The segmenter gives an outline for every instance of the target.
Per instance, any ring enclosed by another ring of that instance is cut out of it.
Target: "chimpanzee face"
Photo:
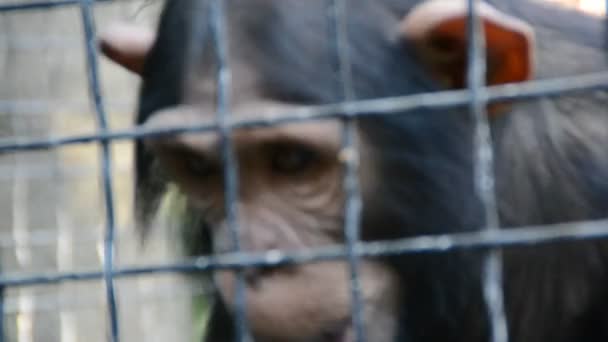
[[[342,134],[341,123],[335,119],[234,131],[231,137],[238,166],[238,200],[236,204],[241,246],[245,251],[298,250],[344,243],[344,161],[350,152],[341,149]],[[334,67],[335,52],[324,0],[302,1],[228,0],[227,27],[232,75],[230,121],[258,118],[275,118],[311,105],[340,101],[341,85]],[[355,92],[359,99],[411,94],[432,89],[429,84],[455,88],[464,86],[466,46],[465,1],[435,0],[416,6],[407,1],[401,6],[386,0],[377,2],[355,1],[348,20]],[[130,30],[105,40],[106,53],[133,71],[143,71],[144,85],[142,123],[149,127],[166,127],[215,122],[216,116],[216,60],[206,6],[187,1],[168,5],[160,32],[145,68],[142,64],[154,39]],[[255,271],[247,273],[247,316],[256,341],[291,341],[314,342],[353,341],[348,263],[335,261]],[[187,196],[211,230],[214,253],[230,252],[233,246],[226,216],[221,136],[217,132],[174,136],[147,140],[144,147],[159,161],[162,168]],[[532,34],[525,24],[484,4],[479,9],[486,25],[489,65],[488,82],[495,84],[527,79],[532,73]],[[362,260],[360,269],[365,328],[368,340],[377,342],[394,341],[400,300],[409,295],[398,273],[387,263],[376,260]],[[400,158],[395,148],[410,149],[405,142],[388,152],[373,139],[361,121],[357,138],[359,167],[364,205],[362,234],[368,238],[392,222],[367,220],[369,208],[382,206],[375,202],[390,182],[407,182],[408,178],[387,180],[379,166],[384,160]],[[231,308],[234,300],[234,274],[223,270],[214,275],[223,301]],[[156,106],[158,93],[179,92],[171,105]],[[168,37],[176,37],[187,29],[187,43],[174,45]],[[139,44],[124,44],[125,36]],[[392,138],[399,144],[399,134]],[[160,80],[175,80],[165,84]]]
[[[239,169],[238,220],[242,249],[249,251],[288,250],[294,251],[342,243],[344,239],[343,228],[344,195],[343,186],[343,165],[340,148],[341,126],[337,121],[290,124],[267,128],[235,131],[232,137],[235,155]],[[352,337],[348,263],[336,261],[260,270],[249,270],[247,274],[247,316],[256,341],[352,341]],[[188,197],[193,205],[201,214],[212,233],[214,253],[230,252],[233,247],[225,213],[224,172],[222,161],[220,137],[216,134],[195,134],[163,139],[150,140],[148,144],[172,179]],[[391,341],[396,327],[396,316],[401,288],[398,276],[390,267],[378,261],[368,260],[361,263],[362,296],[364,304],[368,338],[377,341]],[[214,107],[195,101],[191,104],[158,112],[146,122],[149,127],[201,122],[201,114],[213,121]],[[300,105],[267,102],[261,106],[252,102],[235,103],[234,117],[240,119],[258,115],[271,116],[297,109]],[[234,273],[227,271],[215,272],[215,279],[224,302],[231,306],[234,299]]]

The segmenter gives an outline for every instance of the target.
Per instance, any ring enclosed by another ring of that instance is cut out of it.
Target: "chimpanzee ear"
[[[116,63],[133,72],[141,75],[146,58],[155,40],[155,34],[150,31],[134,25],[133,24],[113,24],[99,35],[100,47],[102,53]]]
[[[400,32],[407,41],[412,43],[418,51],[423,62],[428,64],[429,69],[436,78],[450,88],[462,88],[466,86],[467,54],[467,0],[428,0],[413,8],[402,22]],[[525,81],[533,77],[534,69],[534,33],[531,26],[520,20],[501,12],[485,2],[479,2],[478,12],[484,25],[486,38],[487,72],[486,81],[488,85],[493,85]]]

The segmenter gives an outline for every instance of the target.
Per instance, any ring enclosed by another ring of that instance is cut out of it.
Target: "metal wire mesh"
[[[111,0],[57,0],[0,5],[0,13],[66,6],[79,6],[84,29],[89,87],[97,118],[98,132],[93,134],[0,143],[0,153],[56,148],[69,145],[98,143],[102,152],[102,174],[106,222],[103,269],[84,272],[61,272],[28,276],[0,276],[0,309],[4,310],[4,293],[7,288],[101,279],[105,282],[111,342],[119,341],[120,327],[114,288],[115,279],[155,273],[192,273],[226,269],[241,270],[248,267],[273,266],[341,259],[349,260],[353,313],[352,317],[357,342],[365,339],[358,269],[359,258],[425,252],[441,253],[457,249],[480,249],[487,252],[483,268],[483,291],[491,326],[491,342],[507,342],[509,338],[503,304],[501,247],[542,244],[565,240],[608,238],[608,220],[560,224],[550,226],[537,226],[504,230],[500,229],[494,188],[492,142],[485,109],[487,104],[505,100],[517,100],[560,95],[608,88],[608,71],[565,78],[526,82],[519,85],[487,87],[484,83],[485,65],[483,28],[477,15],[476,0],[469,0],[469,32],[468,89],[382,99],[357,100],[353,89],[347,33],[348,0],[327,0],[331,34],[330,39],[334,42],[335,66],[340,78],[342,101],[334,104],[311,106],[273,117],[248,120],[230,120],[230,67],[228,63],[228,44],[224,26],[225,8],[223,0],[213,0],[210,20],[216,48],[218,102],[217,123],[153,129],[139,127],[116,131],[109,130],[99,80],[93,7],[95,3]],[[418,108],[445,108],[460,105],[469,105],[475,124],[475,167],[476,191],[484,206],[485,220],[482,231],[417,237],[381,242],[359,242],[359,219],[361,204],[357,175],[358,153],[354,140],[355,129],[353,119],[359,115],[387,115]],[[167,134],[208,132],[217,130],[221,133],[225,175],[226,213],[234,244],[234,252],[212,257],[200,257],[171,265],[119,268],[114,265],[115,234],[116,228],[113,197],[110,147],[113,142]],[[233,129],[248,127],[260,127],[327,118],[342,119],[344,124],[342,148],[344,171],[346,245],[326,247],[291,253],[276,251],[261,253],[245,253],[240,250],[238,216],[236,203],[238,166],[233,154],[230,136]],[[236,311],[237,341],[250,341],[245,314],[245,285],[241,274],[237,280]],[[4,321],[0,319],[0,339],[4,340]]]

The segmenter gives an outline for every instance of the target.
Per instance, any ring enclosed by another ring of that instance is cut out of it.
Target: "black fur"
[[[608,145],[608,134],[597,127],[608,127],[608,100],[605,91],[587,95],[553,100],[546,99],[516,106],[513,112],[493,122],[497,157],[496,173],[502,224],[512,226],[601,218],[608,213],[608,158],[602,150]],[[474,195],[472,173],[472,130],[466,109],[456,108],[442,111],[422,110],[384,117],[362,117],[358,123],[365,143],[369,145],[384,181],[365,202],[362,225],[364,238],[370,240],[478,229],[483,219],[479,202]],[[508,250],[505,257],[505,286],[511,341],[600,342],[607,338],[608,296],[608,249],[605,242],[597,241]],[[283,0],[277,1],[229,0],[232,52],[253,64],[262,75],[260,89],[265,96],[281,101],[311,104],[329,103],[339,99],[339,84],[331,63],[333,54],[323,0]],[[405,296],[398,341],[465,342],[487,341],[488,335],[486,315],[481,297],[480,262],[478,253],[465,251],[442,255],[419,255],[396,258],[388,261],[402,274],[411,295]],[[378,0],[374,1],[350,0],[349,29],[355,92],[360,99],[421,93],[438,89],[425,73],[407,46],[396,38],[397,24],[417,1]],[[155,110],[179,104],[188,73],[187,66],[195,50],[204,58],[209,39],[192,33],[194,24],[206,21],[205,10],[192,11],[192,0],[169,1],[161,22],[160,35],[145,71],[138,122],[143,123]],[[603,44],[601,20],[523,0],[494,1],[496,5],[531,22],[539,33],[541,78],[569,72],[563,66],[569,63],[553,50],[555,37],[589,52],[576,61],[591,71],[606,69],[605,55],[598,50]],[[153,157],[138,144],[137,153],[138,192],[140,213],[152,214],[155,201],[164,189],[165,181],[158,176]],[[207,341],[229,341],[233,335],[230,316],[221,304],[214,308]],[[557,24],[570,26],[564,30]],[[207,246],[198,252],[210,251]]]

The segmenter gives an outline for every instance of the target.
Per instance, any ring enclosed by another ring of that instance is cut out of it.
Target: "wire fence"
[[[500,229],[494,185],[492,139],[485,109],[488,104],[500,101],[529,99],[608,89],[608,71],[563,78],[531,81],[515,85],[486,87],[485,82],[484,34],[477,12],[476,0],[469,0],[468,24],[469,30],[468,89],[370,100],[357,100],[353,89],[346,23],[349,8],[348,0],[328,0],[328,18],[332,30],[329,38],[334,44],[335,67],[340,77],[342,101],[334,104],[310,106],[270,117],[244,120],[230,120],[231,100],[230,87],[231,75],[226,31],[224,0],[213,0],[210,21],[214,38],[217,66],[217,119],[215,123],[156,129],[137,127],[120,130],[110,130],[101,90],[93,13],[95,3],[112,0],[54,0],[0,5],[0,13],[71,6],[78,6],[84,30],[89,92],[94,104],[98,130],[95,134],[73,135],[40,139],[0,141],[0,153],[53,149],[70,145],[97,144],[101,147],[101,175],[103,184],[105,211],[105,231],[102,269],[82,272],[61,272],[18,276],[0,275],[0,310],[7,311],[4,293],[9,288],[56,284],[89,280],[104,280],[110,341],[119,341],[121,327],[114,282],[121,278],[162,273],[196,273],[227,269],[240,271],[248,267],[273,266],[342,259],[349,261],[353,313],[352,318],[358,341],[365,341],[358,267],[360,258],[425,252],[442,253],[458,249],[478,249],[486,252],[483,268],[483,293],[491,326],[491,342],[507,342],[509,338],[503,303],[501,247],[544,244],[567,240],[608,238],[608,220],[561,224],[520,228]],[[353,119],[360,115],[391,115],[408,110],[423,108],[444,108],[468,105],[475,121],[474,145],[476,190],[484,208],[485,222],[481,231],[440,235],[424,236],[377,242],[359,242],[359,217],[362,206],[358,178],[358,152],[354,142],[355,127]],[[114,201],[111,144],[117,141],[181,133],[200,133],[212,131],[221,132],[224,159],[226,206],[228,222],[236,249],[231,253],[211,257],[203,256],[173,264],[130,267],[116,267],[114,256],[117,226]],[[346,244],[295,252],[272,251],[261,253],[247,253],[239,249],[239,225],[236,204],[238,185],[237,178],[238,166],[232,151],[231,133],[232,129],[261,127],[322,119],[340,119],[344,124],[342,147],[344,158],[345,222]],[[239,275],[237,283],[236,307],[237,341],[251,341],[245,314],[245,288],[243,277]],[[2,320],[0,320],[0,339],[7,340]]]

